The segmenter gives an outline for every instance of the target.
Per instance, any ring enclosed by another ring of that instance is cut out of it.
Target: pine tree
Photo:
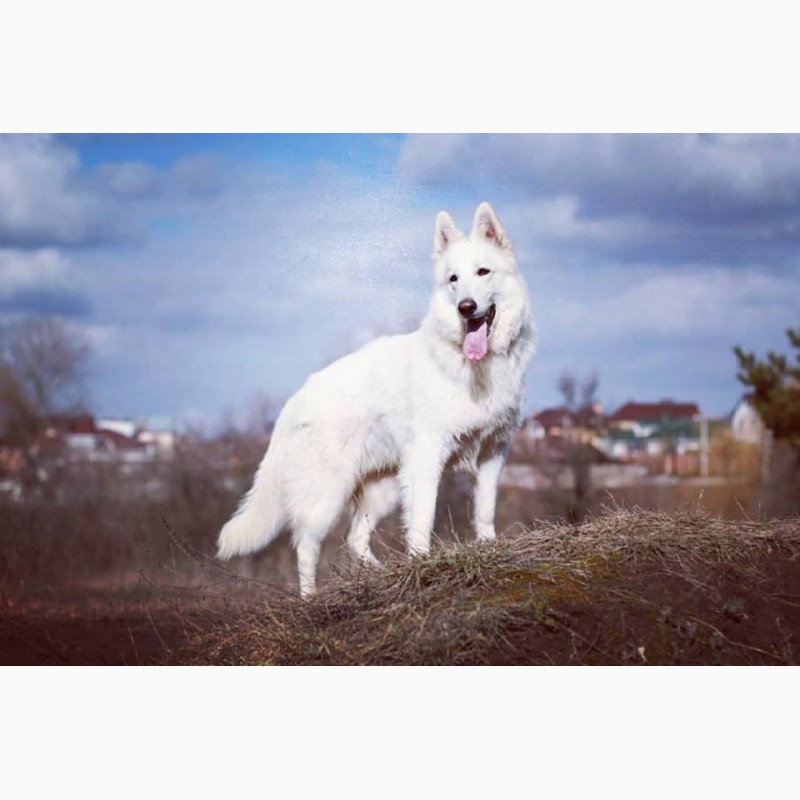
[[[795,349],[794,365],[790,364],[789,357],[771,352],[767,354],[766,360],[757,360],[753,353],[747,353],[737,346],[733,348],[737,358],[739,369],[736,377],[744,384],[753,388],[753,403],[767,428],[771,431],[776,441],[785,442],[800,451],[800,327],[786,331],[791,347]]]

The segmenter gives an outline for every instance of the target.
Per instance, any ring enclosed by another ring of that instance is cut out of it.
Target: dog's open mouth
[[[463,353],[469,360],[476,361],[483,359],[488,354],[488,339],[495,316],[496,310],[493,303],[484,315],[470,318],[466,320],[466,332],[463,344]]]

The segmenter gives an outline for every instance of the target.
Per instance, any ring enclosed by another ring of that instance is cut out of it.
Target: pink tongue
[[[480,360],[486,356],[488,349],[488,325],[484,321],[477,330],[466,333],[463,345],[463,351],[466,357],[471,360]]]

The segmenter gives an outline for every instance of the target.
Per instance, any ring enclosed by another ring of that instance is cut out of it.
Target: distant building
[[[510,457],[520,460],[524,460],[533,454],[539,441],[545,437],[545,430],[539,423],[534,416],[529,416],[525,420],[520,428],[512,438],[510,446]]]
[[[677,403],[671,400],[663,400],[656,403],[640,403],[631,401],[623,405],[608,419],[608,423],[611,428],[634,431],[644,435],[653,431],[666,422],[691,421],[699,417],[700,411],[696,403]]]
[[[96,420],[89,414],[74,416],[56,416],[45,420],[44,429],[34,447],[33,456],[64,462],[76,461],[125,463],[130,464],[141,463],[160,458],[170,458],[174,453],[175,433],[167,430],[148,430],[130,419],[106,417]]]
[[[139,431],[137,435],[137,440],[145,445],[154,447],[160,456],[165,458],[169,458],[173,456],[175,450],[177,437],[174,431],[168,430],[151,430],[148,429]]]
[[[48,427],[38,439],[33,450],[34,457],[68,462],[75,461],[132,463],[139,463],[150,460],[155,456],[155,450],[133,437],[126,436],[115,431],[98,429],[84,431],[66,430]]]
[[[696,403],[679,403],[668,399],[653,403],[627,402],[608,418],[605,433],[596,440],[598,445],[607,455],[627,462],[645,465],[651,472],[684,475],[697,474],[703,470],[702,447],[702,429],[703,419]]]
[[[161,418],[152,418],[141,421],[136,421],[126,418],[100,418],[97,422],[97,428],[101,430],[109,430],[134,439],[141,444],[145,445],[149,452],[153,452],[164,458],[171,458],[174,454],[177,436],[168,420]]]
[[[760,446],[764,443],[768,431],[759,413],[755,407],[752,394],[745,394],[739,400],[730,416],[730,424],[731,434],[734,440]]]
[[[598,403],[573,411],[563,406],[545,409],[533,416],[533,420],[541,427],[544,435],[551,436],[563,436],[568,434],[578,441],[592,443],[603,424],[602,408]]]
[[[544,410],[532,416],[532,420],[539,425],[545,435],[560,435],[575,424],[575,414],[564,406],[560,407],[544,409]]]
[[[137,433],[138,427],[135,421],[123,418],[114,418],[107,417],[103,418],[99,418],[96,423],[97,430],[109,430],[131,438],[135,437]]]

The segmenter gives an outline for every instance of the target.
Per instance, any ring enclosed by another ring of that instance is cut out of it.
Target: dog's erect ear
[[[475,241],[483,240],[494,244],[503,249],[509,249],[511,244],[489,202],[483,202],[478,207],[475,213],[472,231],[469,237]]]
[[[463,234],[458,229],[449,214],[444,211],[440,211],[436,218],[434,245],[434,249],[433,254],[435,258],[440,257],[451,244],[459,239],[463,238]]]

